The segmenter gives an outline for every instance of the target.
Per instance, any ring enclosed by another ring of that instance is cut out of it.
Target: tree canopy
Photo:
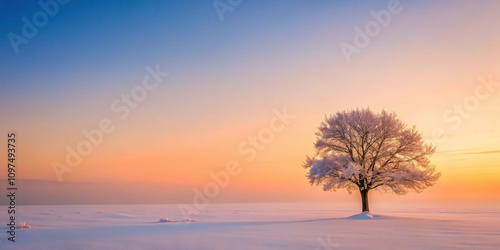
[[[368,109],[360,109],[340,112],[325,118],[319,127],[316,134],[317,138],[314,144],[316,151],[315,155],[307,157],[303,167],[309,170],[307,176],[312,185],[322,185],[325,191],[334,191],[340,188],[345,188],[350,193],[358,188],[362,195],[372,189],[387,191],[391,190],[397,194],[404,194],[411,190],[418,192],[436,183],[440,175],[430,163],[429,157],[435,152],[435,147],[425,143],[421,134],[414,126],[408,126],[399,119],[396,114],[383,111],[377,114]],[[363,205],[363,211],[368,211],[368,203],[366,199],[366,210]]]

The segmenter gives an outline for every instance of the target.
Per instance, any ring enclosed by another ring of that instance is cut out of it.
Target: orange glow
[[[485,8],[495,3],[486,2],[481,4],[466,2],[441,8],[446,3],[413,3],[387,27],[349,64],[338,48],[339,42],[352,40],[353,28],[364,23],[370,14],[356,13],[357,20],[346,19],[338,22],[339,15],[329,14],[302,27],[297,18],[296,28],[308,31],[299,35],[292,32],[280,35],[287,30],[269,25],[268,33],[257,33],[261,28],[252,28],[245,32],[213,39],[217,44],[191,45],[199,39],[199,32],[212,29],[204,26],[178,35],[173,34],[155,40],[154,51],[142,52],[149,47],[143,44],[135,51],[141,60],[122,58],[123,54],[110,56],[109,68],[98,66],[89,70],[76,67],[69,73],[59,69],[68,59],[63,58],[55,64],[53,72],[38,72],[46,62],[42,60],[31,67],[50,81],[57,81],[51,89],[45,89],[43,83],[32,91],[27,83],[11,92],[17,98],[17,91],[31,93],[11,106],[11,93],[6,91],[2,97],[2,134],[12,129],[19,131],[19,179],[58,181],[53,168],[54,161],[66,165],[67,147],[74,149],[85,137],[81,131],[97,128],[101,118],[109,118],[116,128],[107,135],[63,177],[65,185],[93,182],[130,186],[131,189],[152,185],[161,191],[183,189],[176,195],[185,200],[192,199],[192,188],[201,187],[212,181],[210,173],[224,170],[229,161],[237,161],[243,172],[232,177],[229,186],[221,190],[221,201],[244,201],[246,197],[261,197],[265,201],[311,200],[316,201],[349,199],[344,189],[331,194],[323,192],[320,187],[309,187],[302,164],[307,154],[312,156],[316,130],[326,115],[342,110],[368,107],[377,112],[383,109],[397,114],[401,120],[416,127],[427,141],[435,144],[437,151],[431,160],[443,175],[436,185],[419,194],[403,196],[373,194],[380,201],[417,201],[500,202],[500,36],[498,32],[498,8]],[[146,75],[142,63],[157,62],[165,71],[172,70],[171,75],[123,120],[109,108],[112,101],[129,92]],[[250,148],[243,154],[239,146],[270,126],[275,111],[284,108],[295,117],[281,131],[273,133],[269,143],[260,142],[262,149]],[[228,22],[216,24],[214,34],[222,34],[235,23]],[[190,42],[176,41],[171,44],[160,42],[188,35],[197,34]],[[6,153],[4,140],[0,145],[0,154]],[[479,78],[487,79],[493,79],[487,87]],[[1,179],[6,175],[6,168],[0,168]],[[477,86],[483,86],[480,99],[477,93]],[[194,46],[176,50],[174,45]],[[249,161],[249,152],[255,152],[255,157]],[[95,61],[88,61],[83,66],[94,65]],[[15,58],[29,57],[29,52]],[[176,61],[169,56],[178,53]],[[244,27],[252,22],[239,23]],[[130,68],[139,68],[131,73]]]

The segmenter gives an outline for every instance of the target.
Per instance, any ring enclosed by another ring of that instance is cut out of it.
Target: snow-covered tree
[[[439,179],[440,175],[430,163],[429,157],[435,152],[435,147],[425,143],[420,132],[399,120],[396,114],[383,111],[377,114],[368,109],[342,111],[325,118],[318,129],[316,142],[314,144],[316,151],[315,155],[307,158],[303,167],[309,170],[307,176],[312,185],[322,185],[324,191],[334,191],[343,187],[350,193],[358,188],[362,199],[362,212],[369,211],[368,192],[373,189],[385,191],[391,190],[397,194],[405,194],[410,190],[420,192],[427,187],[432,186]]]

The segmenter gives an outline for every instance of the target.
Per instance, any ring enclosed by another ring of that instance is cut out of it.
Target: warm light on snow
[[[58,206],[21,206],[18,220],[27,221],[36,225],[28,230],[20,229],[15,245],[0,237],[0,249],[168,249],[337,249],[391,249],[395,247],[407,249],[453,249],[457,248],[474,249],[494,249],[500,245],[500,235],[498,228],[500,221],[498,206],[440,206],[380,205],[378,214],[368,213],[354,214],[358,207],[351,204],[327,203],[275,203],[271,204],[213,204],[194,218],[198,221],[194,223],[184,223],[176,218],[182,218],[176,205]],[[7,210],[1,209],[0,218],[5,218]],[[170,215],[159,220],[162,214]]]

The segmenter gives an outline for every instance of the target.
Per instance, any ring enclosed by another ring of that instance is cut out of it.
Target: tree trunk
[[[368,195],[368,191],[370,190],[360,190],[362,202],[362,212],[367,212],[371,211],[369,210]]]

